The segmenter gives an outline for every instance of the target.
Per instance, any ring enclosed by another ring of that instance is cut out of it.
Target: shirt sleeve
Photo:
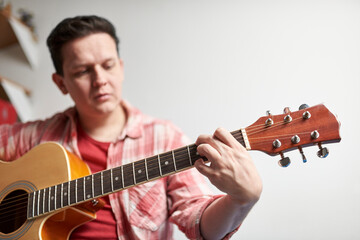
[[[26,124],[17,123],[12,125],[4,125],[0,126],[0,159],[7,161],[11,161],[15,160],[21,156],[26,152],[31,149],[32,145],[31,137],[36,129],[36,125],[28,123]]]
[[[63,113],[59,113],[46,120],[39,120],[30,122],[22,123],[17,123],[10,125],[0,125],[0,159],[4,161],[12,161],[17,159],[42,142],[53,141],[58,142],[63,145],[65,136],[68,136],[70,131],[68,118]]]

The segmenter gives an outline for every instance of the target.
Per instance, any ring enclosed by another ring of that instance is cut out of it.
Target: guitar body
[[[61,211],[57,211],[29,220],[27,218],[27,193],[40,189],[67,181],[90,174],[88,166],[81,160],[75,156],[67,152],[63,147],[56,143],[46,143],[36,147],[20,158],[12,162],[6,162],[0,161],[0,174],[1,178],[0,185],[0,239],[8,240],[19,239],[28,240],[39,239],[46,240],[67,239],[74,228],[88,221],[93,220],[96,216],[96,209],[92,209],[90,204],[86,203],[66,208]],[[6,203],[6,201],[11,201],[11,198],[17,197],[24,194],[23,203]]]

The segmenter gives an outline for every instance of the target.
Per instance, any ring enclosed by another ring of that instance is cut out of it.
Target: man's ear
[[[56,73],[53,73],[52,75],[52,79],[53,81],[57,86],[63,94],[68,94],[68,91],[65,85],[64,86],[64,81],[62,76]]]

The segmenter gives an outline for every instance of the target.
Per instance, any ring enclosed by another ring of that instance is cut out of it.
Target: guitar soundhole
[[[24,224],[27,219],[27,209],[28,193],[23,190],[15,190],[7,195],[0,204],[0,232],[6,234],[13,232],[18,229]]]

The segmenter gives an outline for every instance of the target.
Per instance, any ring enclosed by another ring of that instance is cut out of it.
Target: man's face
[[[121,96],[123,76],[123,65],[122,61],[118,56],[115,41],[107,33],[96,33],[82,38],[76,39],[64,45],[62,49],[63,63],[63,77],[57,74],[53,74],[53,79],[61,91],[65,94],[69,93],[75,104],[80,115],[85,116],[97,116],[103,114],[110,114],[120,107]]]

